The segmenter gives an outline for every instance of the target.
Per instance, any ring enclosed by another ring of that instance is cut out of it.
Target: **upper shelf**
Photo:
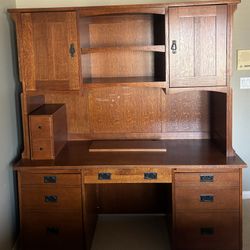
[[[121,46],[105,47],[87,48],[81,48],[81,52],[82,54],[95,53],[109,52],[118,51],[126,51],[124,50],[132,51],[136,51],[155,52],[166,52],[165,45],[147,45],[145,46]]]

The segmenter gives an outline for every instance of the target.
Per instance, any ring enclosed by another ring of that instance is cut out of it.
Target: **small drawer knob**
[[[53,235],[58,235],[59,233],[59,228],[57,227],[47,227],[46,230],[47,233]]]
[[[157,173],[155,172],[148,172],[144,173],[144,179],[147,180],[153,180],[157,179]]]
[[[112,174],[110,173],[105,173],[107,172],[103,173],[98,173],[98,180],[111,180],[111,178]]]
[[[43,151],[43,147],[40,147],[39,150],[42,151]]]
[[[200,202],[213,202],[214,200],[214,195],[200,195]]]
[[[55,176],[44,176],[44,183],[56,183],[57,179],[57,177]]]
[[[47,195],[49,196],[45,196],[45,202],[48,203],[56,203],[58,201],[58,197],[55,195]]]
[[[42,129],[42,126],[40,125],[39,124],[38,129]]]

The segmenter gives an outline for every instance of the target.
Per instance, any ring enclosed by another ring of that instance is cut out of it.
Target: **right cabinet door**
[[[169,25],[170,63],[170,87],[192,87],[215,86],[226,86],[227,42],[227,5],[216,5],[214,6],[180,7],[172,8],[169,9]]]

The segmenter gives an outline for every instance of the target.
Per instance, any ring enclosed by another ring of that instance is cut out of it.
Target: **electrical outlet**
[[[250,89],[250,77],[243,77],[245,78],[240,78],[240,89]]]

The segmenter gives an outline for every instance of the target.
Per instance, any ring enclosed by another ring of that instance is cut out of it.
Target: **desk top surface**
[[[92,166],[93,167],[107,166],[111,167],[120,166],[124,167],[129,166],[137,166],[135,167],[143,166],[166,167],[176,168],[185,166],[198,168],[199,167],[231,167],[242,168],[247,166],[237,155],[234,157],[228,157],[214,144],[209,140],[164,140],[160,142],[166,147],[166,152],[119,152],[90,152],[89,149],[92,145],[92,141],[72,141],[67,143],[55,160],[29,160],[23,159],[15,165],[15,170],[26,169],[30,167],[34,168],[44,168],[49,167],[50,169],[65,168],[79,169]],[[151,141],[145,141],[147,144]]]

